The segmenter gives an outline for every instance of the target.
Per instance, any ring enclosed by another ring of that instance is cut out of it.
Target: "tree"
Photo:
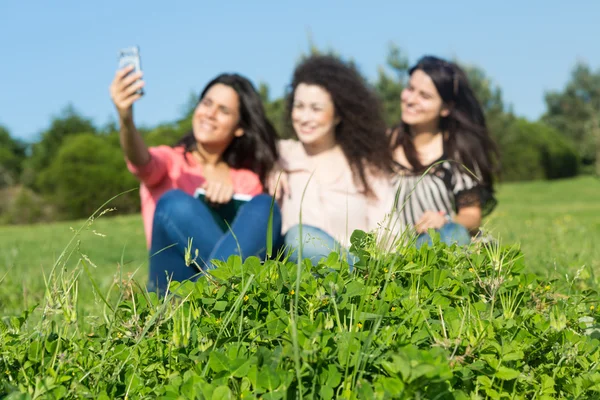
[[[530,122],[521,118],[516,118],[507,125],[507,129],[502,134],[503,140],[501,144],[503,160],[502,179],[508,181],[515,181],[545,179],[554,179],[571,177],[577,175],[579,165],[578,154],[572,143],[553,128],[541,122]]]
[[[298,59],[297,64],[301,63],[302,61],[311,56],[329,56],[334,57],[347,63],[351,66],[358,69],[355,61],[351,58],[346,59],[338,52],[334,48],[330,47],[322,49],[317,45],[313,38],[311,33],[309,33],[308,38],[308,52],[304,53],[305,52],[301,53]]]
[[[493,114],[502,114],[505,110],[504,103],[502,97],[502,92],[499,86],[495,85],[492,79],[488,77],[483,69],[475,65],[458,63],[463,70],[464,70],[470,85],[487,117]]]
[[[123,156],[118,146],[118,137],[114,135],[108,137],[95,135],[90,133],[67,136],[49,167],[40,175],[48,187],[48,195],[57,207],[59,212],[63,218],[87,218],[102,204],[114,196],[130,189],[138,187],[139,184],[126,168]],[[108,207],[115,207],[121,212],[138,211],[139,195],[136,191],[121,196],[113,201]]]
[[[286,106],[284,98],[279,98],[272,100],[270,99],[269,86],[265,83],[259,83],[258,91],[264,106],[266,115],[270,122],[272,123],[278,134],[282,138],[288,138],[293,137],[291,130],[286,123]]]
[[[393,43],[389,45],[388,55],[386,61],[386,66],[380,66],[378,72],[378,77],[374,85],[375,89],[379,96],[382,103],[383,111],[385,120],[388,126],[393,126],[399,123],[401,119],[400,99],[401,93],[405,85],[408,74],[409,64],[408,59],[402,52],[398,46]],[[391,69],[391,74],[387,71]]]
[[[592,71],[588,65],[580,62],[573,69],[570,80],[562,91],[555,91],[546,93],[545,98],[547,110],[542,118],[547,124],[551,125],[574,143],[584,164],[591,165],[595,162],[597,172],[600,176],[600,130],[599,126],[600,112],[600,69]]]
[[[57,116],[53,118],[49,128],[42,133],[40,141],[32,146],[32,153],[26,163],[23,179],[24,183],[38,190],[43,191],[47,189],[44,184],[39,178],[41,172],[48,168],[57,154],[65,138],[71,135],[83,133],[95,134],[97,131],[91,120],[82,116],[75,110],[73,106],[69,105]]]
[[[510,165],[513,155],[511,146],[518,146],[518,138],[514,137],[508,137],[507,132],[514,127],[515,118],[511,111],[507,111],[502,96],[502,91],[487,74],[481,67],[474,65],[457,62],[465,72],[470,85],[485,114],[486,122],[490,134],[496,143],[500,154],[500,166],[502,170],[513,171],[514,166]],[[516,180],[514,172],[510,172],[506,174],[500,174],[506,179]]]
[[[161,124],[150,130],[142,130],[138,129],[143,136],[147,146],[155,146],[162,145],[173,146],[188,132],[192,129],[191,122],[191,117],[187,120],[188,124],[184,123],[187,121],[182,120],[176,123]]]
[[[9,130],[0,125],[0,187],[14,185],[18,180],[22,170],[22,165],[26,155],[26,147],[25,143],[11,137]]]

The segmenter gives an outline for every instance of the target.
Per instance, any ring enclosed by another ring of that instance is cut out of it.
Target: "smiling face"
[[[195,109],[192,122],[194,135],[197,142],[206,146],[212,146],[219,145],[226,148],[234,138],[242,136],[245,132],[239,126],[240,113],[239,112],[239,97],[235,90],[228,86],[223,84],[217,83],[208,90]]]
[[[320,86],[301,83],[295,89],[291,116],[293,127],[300,141],[314,153],[317,153],[334,147],[336,142],[335,137],[335,127],[340,122],[339,118],[335,115],[335,108],[330,94]]]
[[[449,110],[442,100],[438,92],[432,79],[426,73],[418,69],[413,72],[406,88],[403,89],[401,97],[402,121],[408,125],[420,127],[429,127],[433,130],[438,129],[440,117],[445,117],[449,115]]]

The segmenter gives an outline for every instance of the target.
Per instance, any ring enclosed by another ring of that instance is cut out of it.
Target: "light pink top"
[[[127,161],[128,168],[141,182],[140,189],[141,209],[148,249],[151,244],[153,218],[156,204],[161,195],[171,189],[180,189],[188,194],[192,195],[196,189],[204,184],[205,180],[202,166],[191,154],[185,154],[183,147],[158,146],[149,148],[151,157],[149,162],[142,166],[136,166]],[[264,191],[258,175],[249,170],[230,168],[230,174],[234,192],[241,194],[257,195]]]
[[[349,246],[352,232],[357,229],[368,231],[374,230],[390,210],[390,182],[385,178],[368,177],[372,190],[378,197],[368,196],[355,183],[351,169],[344,154],[339,146],[314,156],[308,155],[301,143],[293,140],[279,140],[280,166],[287,175],[290,196],[284,196],[282,203],[282,234],[286,233],[288,229],[300,222],[300,209],[302,209],[302,223],[319,228],[328,233],[344,246]],[[303,202],[302,195],[305,190]]]

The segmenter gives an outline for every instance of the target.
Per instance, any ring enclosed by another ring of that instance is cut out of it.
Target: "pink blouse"
[[[181,147],[158,146],[149,148],[151,158],[149,162],[142,166],[136,166],[126,160],[129,171],[135,175],[141,182],[140,189],[141,209],[148,249],[151,244],[153,218],[156,204],[161,195],[171,189],[180,189],[188,194],[192,195],[196,189],[205,183],[202,165]],[[263,192],[263,187],[257,174],[249,170],[230,168],[230,174],[234,192],[241,194],[257,195]]]
[[[284,196],[282,203],[282,231],[284,235],[290,227],[300,223],[300,213],[302,209],[302,223],[322,229],[333,237],[341,244],[348,247],[353,230],[371,231],[377,228],[391,208],[390,183],[388,179],[371,174],[368,175],[369,185],[376,196],[367,196],[362,188],[356,184],[350,167],[344,154],[339,146],[314,156],[308,155],[300,142],[292,140],[283,140],[279,142],[280,166],[287,175],[290,196]]]

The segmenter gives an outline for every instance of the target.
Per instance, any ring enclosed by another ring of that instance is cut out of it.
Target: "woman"
[[[300,64],[295,70],[287,103],[287,116],[299,141],[281,141],[279,166],[285,174],[286,189],[281,201],[283,222],[284,245],[291,250],[290,261],[297,261],[299,244],[303,245],[302,257],[315,262],[336,250],[347,256],[351,265],[356,259],[347,252],[352,232],[357,229],[371,231],[384,217],[386,208],[382,206],[386,199],[381,196],[385,191],[393,164],[392,157],[378,100],[355,69],[332,57],[326,56],[312,56]]]
[[[488,132],[483,112],[467,80],[465,73],[455,64],[430,56],[422,58],[409,72],[410,76],[408,84],[401,94],[402,122],[392,133],[392,146],[395,160],[399,166],[400,174],[398,181],[397,202],[400,225],[417,232],[417,246],[430,242],[429,229],[437,230],[443,242],[448,243],[468,244],[472,236],[478,233],[483,216],[491,212],[495,205],[493,182],[496,154],[496,147]]]
[[[212,259],[225,260],[231,255],[240,253],[243,257],[264,255],[267,238],[267,225],[271,211],[271,197],[263,193],[264,180],[277,158],[276,133],[265,115],[259,95],[247,79],[237,74],[222,74],[211,81],[202,92],[192,118],[192,130],[173,147],[163,146],[147,148],[133,121],[132,104],[140,98],[138,92],[144,85],[141,73],[132,73],[131,67],[117,72],[110,88],[111,96],[119,114],[121,144],[129,169],[141,182],[140,192],[146,236],[151,255],[148,290],[165,292],[170,280],[181,281],[197,277],[200,272],[194,265],[187,267],[184,260],[188,239],[192,240],[191,255],[198,255],[196,263],[201,269],[209,268]],[[230,202],[234,193],[255,196],[239,210],[229,229],[224,231],[209,209]],[[273,240],[278,240],[281,222],[280,212],[276,207],[273,211]],[[192,196],[197,188],[205,188],[207,204]]]

